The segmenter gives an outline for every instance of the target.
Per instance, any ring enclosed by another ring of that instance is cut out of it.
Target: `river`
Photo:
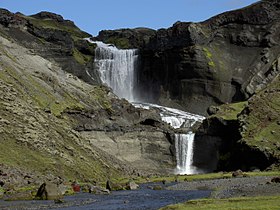
[[[153,190],[149,188],[154,185],[158,185],[158,183],[148,183],[140,186],[140,189],[136,190],[113,191],[110,195],[95,195],[87,193],[79,193],[75,195],[71,196],[65,196],[63,200],[64,202],[59,204],[55,204],[54,201],[14,201],[10,202],[6,201],[0,201],[0,209],[4,210],[13,209],[23,210],[48,209],[71,210],[140,210],[149,210],[158,209],[162,207],[167,205],[179,203],[184,202],[188,200],[195,199],[204,198],[209,196],[211,192],[210,191],[194,190],[196,191],[176,190]]]

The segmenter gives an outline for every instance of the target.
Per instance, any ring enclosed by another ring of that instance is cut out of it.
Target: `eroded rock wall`
[[[264,0],[242,9],[223,13],[201,23],[177,22],[171,27],[167,29],[160,29],[155,32],[143,30],[141,36],[137,30],[127,29],[112,31],[102,31],[97,39],[107,41],[113,40],[117,44],[117,40],[124,41],[130,46],[135,46],[141,49],[141,67],[139,68],[138,81],[139,98],[144,101],[152,102],[175,107],[179,107],[187,111],[204,114],[209,106],[246,100],[256,92],[265,87],[280,72],[271,70],[280,53],[280,22],[279,1],[268,1]],[[136,36],[138,41],[133,45]]]

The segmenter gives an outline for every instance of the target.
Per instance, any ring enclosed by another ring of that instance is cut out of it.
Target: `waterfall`
[[[137,81],[136,73],[136,69],[138,57],[136,49],[121,50],[111,45],[105,44],[101,42],[96,41],[97,47],[95,51],[95,63],[96,67],[99,71],[102,82],[107,84],[108,86],[112,88],[113,92],[120,98],[124,98],[131,102],[135,101],[135,85]]]
[[[102,82],[111,87],[114,93],[121,98],[125,98],[131,102],[135,102],[135,88],[137,81],[137,75],[136,68],[138,59],[137,50],[133,49],[123,50],[119,49],[114,46],[106,44],[96,41],[94,42],[87,38],[88,42],[96,43],[97,47],[95,53],[95,62],[97,70],[99,71]],[[189,132],[187,134],[175,133],[175,143],[177,167],[175,173],[180,174],[192,174],[197,172],[196,168],[192,166],[193,158],[193,145],[195,133]],[[155,104],[141,103],[133,103],[134,107],[139,107],[147,109],[154,108],[159,109],[162,120],[169,124],[175,129],[182,128],[191,128],[197,120],[201,122],[205,118],[202,116],[193,114],[176,109],[160,106]]]
[[[175,140],[176,158],[177,164],[175,173],[178,174],[193,174],[197,173],[196,167],[192,166],[193,158],[193,148],[194,138],[195,134],[191,132],[187,133],[189,134],[175,134]]]
[[[193,154],[194,140],[195,134],[190,131],[186,134],[178,133],[175,134],[175,143],[176,161],[177,165],[175,171],[176,174],[195,174],[201,172],[197,168],[192,165],[193,161]],[[193,114],[176,109],[167,107],[160,106],[155,104],[139,103],[134,103],[135,106],[147,109],[154,108],[160,109],[160,113],[162,120],[171,125],[174,129],[183,128],[191,128],[197,121],[202,122],[204,118],[203,116]]]

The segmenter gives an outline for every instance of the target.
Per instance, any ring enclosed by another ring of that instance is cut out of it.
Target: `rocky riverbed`
[[[0,201],[0,209],[21,209],[19,210],[28,209],[58,209],[62,210],[79,209],[97,209],[101,210],[128,209],[140,210],[149,209],[157,209],[167,205],[174,204],[187,201],[188,200],[195,199],[204,198],[209,196],[211,192],[208,190],[170,190],[164,189],[164,184],[152,183],[141,185],[140,189],[136,190],[130,190],[114,191],[109,195],[96,195],[88,193],[78,193],[72,196],[65,196],[61,203],[55,202],[50,200],[14,201],[10,202],[4,201]]]
[[[265,176],[257,176],[255,177],[245,177],[231,178],[221,179],[207,180],[187,182],[183,182],[169,187],[168,189],[173,190],[212,190],[211,197],[214,198],[225,198],[245,196],[263,196],[276,195],[280,195],[280,183],[276,183],[271,181],[273,177]]]

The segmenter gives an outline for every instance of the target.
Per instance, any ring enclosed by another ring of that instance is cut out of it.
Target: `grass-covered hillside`
[[[66,110],[107,109],[107,104],[106,91],[100,87],[89,85],[76,77],[63,71],[56,63],[47,60],[33,53],[33,52],[0,35],[0,56],[1,60],[0,69],[0,126],[1,143],[0,162],[3,164],[38,171],[44,173],[50,173],[71,178],[78,177],[82,178],[86,177],[105,178],[111,174],[112,176],[118,174],[116,166],[111,164],[92,146],[90,142],[84,140],[73,128],[75,122],[63,114]]]
[[[251,168],[259,168],[264,169],[270,166],[270,169],[279,169],[280,155],[280,104],[280,80],[278,76],[265,88],[254,95],[247,101],[230,104],[226,104],[216,107],[210,107],[209,111],[211,115],[205,124],[207,128],[206,134],[218,137],[217,138],[222,140],[219,147],[219,153],[218,160],[220,165],[220,169],[227,167],[234,169],[240,168],[243,166],[247,171]]]
[[[258,93],[249,100],[247,108],[244,109],[239,119],[241,124],[241,128],[242,142],[244,142],[250,146],[258,149],[264,152],[266,155],[279,161],[280,159],[280,80],[279,75],[268,87]]]

